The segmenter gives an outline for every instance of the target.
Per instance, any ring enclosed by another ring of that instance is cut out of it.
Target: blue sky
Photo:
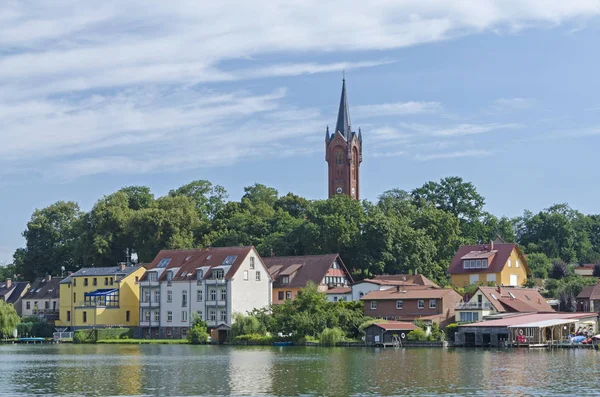
[[[362,197],[371,200],[390,188],[413,189],[428,181],[456,174],[473,183],[486,198],[486,209],[497,215],[519,216],[525,208],[536,211],[558,202],[566,202],[586,213],[599,213],[596,151],[600,142],[600,108],[597,39],[600,32],[600,0],[439,1],[332,1],[238,2],[148,1],[144,0],[91,2],[56,0],[52,2],[5,1],[0,8],[0,216],[0,261],[10,261],[14,249],[24,244],[21,233],[33,211],[59,200],[74,200],[87,211],[98,198],[127,185],[149,185],[157,196],[192,180],[201,178],[226,187],[232,200],[243,195],[243,187],[258,182],[314,199],[326,198],[325,127],[335,125],[343,68],[346,72],[353,130],[362,127],[364,143],[361,182]]]

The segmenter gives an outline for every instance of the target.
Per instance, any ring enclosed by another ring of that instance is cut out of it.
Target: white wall
[[[29,299],[21,301],[22,307],[22,317],[26,317],[29,316],[34,315],[34,309],[36,301],[37,303],[37,310],[46,310],[45,302],[48,302],[49,306],[49,310],[53,310],[53,302],[56,302],[56,310],[58,313],[59,307],[59,299]],[[26,301],[30,303],[30,308],[31,309],[27,310],[27,305]]]
[[[379,290],[380,286],[377,284],[372,283],[368,282],[361,282],[354,284],[351,286],[352,290],[352,300],[356,301],[360,300],[360,295],[362,292],[364,296],[365,295],[370,292],[375,290]]]
[[[272,283],[267,269],[264,265],[257,252],[253,249],[243,261],[231,281],[231,313],[245,313],[256,308],[268,307],[272,301]],[[255,257],[255,269],[250,269],[250,258]],[[256,272],[261,272],[260,281],[256,281]],[[248,280],[244,280],[244,272],[248,270]]]
[[[160,286],[160,327],[189,327],[191,319],[191,299],[195,299],[195,294],[192,298],[190,290],[190,282],[194,288],[191,290],[195,292],[196,280],[188,280],[184,281],[172,281],[171,286],[168,286],[168,281],[161,281]],[[187,291],[187,306],[182,308],[182,291]],[[167,302],[168,295],[168,291],[172,291],[172,302]],[[186,321],[182,321],[182,311],[186,311],[187,317]],[[172,321],[168,323],[168,311],[172,311]]]
[[[328,301],[332,302],[343,301],[351,301],[352,299],[352,294],[350,291],[349,293],[341,294],[326,294],[327,296]]]

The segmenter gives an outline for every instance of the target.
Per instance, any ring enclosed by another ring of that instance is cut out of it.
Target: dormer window
[[[168,271],[167,274],[167,281],[172,281],[173,276],[173,272],[172,271]]]
[[[482,262],[482,268],[487,268],[488,266],[488,261],[487,259],[483,259]]]
[[[213,272],[213,278],[216,279],[223,279],[224,274],[223,269],[218,269],[214,271]]]
[[[203,279],[204,275],[202,270],[198,270],[197,273],[197,280],[199,280]]]
[[[151,281],[157,281],[157,276],[159,275],[155,272],[149,272],[148,275],[148,280]],[[105,285],[108,284],[108,280],[106,280],[107,282],[106,281]]]
[[[282,284],[289,284],[289,276],[282,276]]]

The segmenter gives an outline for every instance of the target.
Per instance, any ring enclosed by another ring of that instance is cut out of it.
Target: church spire
[[[342,89],[337,121],[335,133],[341,132],[345,139],[349,139],[351,135],[351,127],[349,111],[346,91],[345,78],[345,73],[344,73]]]

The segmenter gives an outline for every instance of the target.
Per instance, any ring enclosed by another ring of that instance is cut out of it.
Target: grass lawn
[[[100,340],[95,343],[102,344],[188,344],[188,341],[185,339],[116,339],[110,340]]]

